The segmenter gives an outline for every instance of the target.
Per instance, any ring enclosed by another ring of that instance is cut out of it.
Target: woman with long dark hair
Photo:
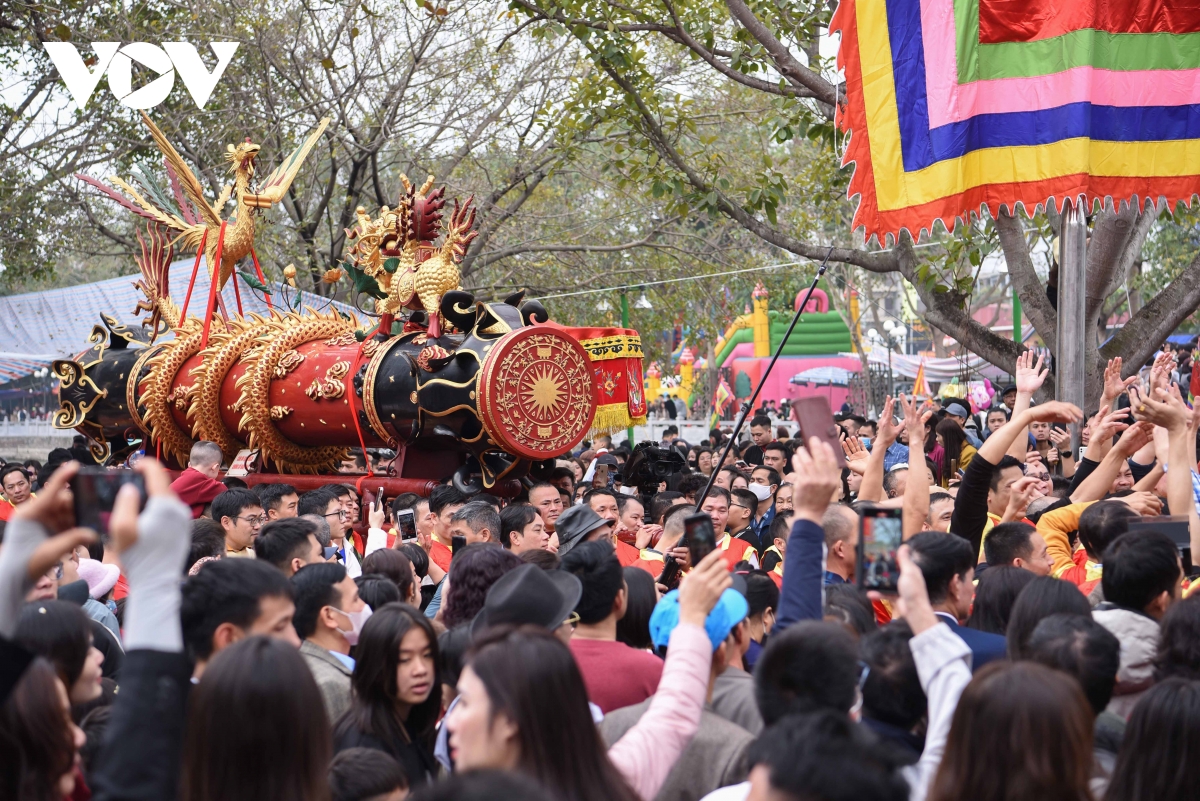
[[[1126,727],[1121,747],[1104,801],[1180,801],[1193,799],[1200,777],[1200,682],[1178,678],[1170,678],[1161,682],[1146,692],[1136,705]]]
[[[704,628],[707,616],[731,581],[719,552],[712,552],[683,579],[679,592],[679,624],[671,631],[668,652],[658,690],[640,721],[606,752],[590,712],[583,678],[568,646],[544,628],[503,626],[487,630],[472,647],[458,682],[458,702],[446,719],[452,757],[460,771],[495,769],[520,772],[537,780],[551,795],[563,801],[632,801],[657,795],[679,755],[699,728],[700,712],[706,697],[713,647]]]
[[[644,650],[653,649],[649,621],[658,599],[654,579],[648,572],[639,567],[631,566],[624,568],[623,573],[626,585],[626,610],[624,616],[617,621],[616,632],[617,640],[631,647]]]
[[[393,603],[377,609],[364,626],[357,646],[352,681],[353,697],[351,707],[334,726],[334,751],[357,747],[373,748],[387,752],[402,765],[411,787],[416,788],[430,781],[437,772],[437,764],[432,755],[436,723],[441,711],[442,688],[438,674],[438,641],[429,620],[411,606]]]
[[[963,691],[954,712],[945,751],[929,791],[927,801],[1008,801],[1012,799],[1038,799],[1042,801],[1093,801],[1088,784],[1092,766],[1093,714],[1077,681],[1063,673],[1032,662],[994,662],[982,668]]]
[[[0,709],[0,798],[28,801],[62,801],[74,794],[79,775],[76,769],[78,752],[85,742],[83,732],[72,721],[65,687],[52,664],[43,658],[36,658],[26,669]]]
[[[255,635],[220,651],[207,665],[200,683],[191,691],[184,742],[180,801],[325,801],[329,798],[326,772],[331,757],[329,727],[321,694],[305,661],[294,646],[269,637]]]
[[[938,465],[943,482],[958,478],[958,471],[964,470],[973,458],[976,452],[975,448],[967,442],[966,435],[955,420],[947,417],[937,424],[935,431],[936,442],[944,448]]]
[[[22,610],[15,637],[16,642],[28,650],[49,660],[65,686],[72,704],[82,704],[95,700],[101,693],[102,666],[105,657],[94,645],[89,619],[80,606],[65,601],[49,600],[27,604]]]

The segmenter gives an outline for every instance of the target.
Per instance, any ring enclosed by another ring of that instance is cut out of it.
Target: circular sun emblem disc
[[[480,375],[480,415],[491,438],[509,453],[531,459],[544,459],[561,454],[578,443],[591,425],[595,409],[590,363],[581,346],[572,338],[552,328],[526,327],[507,334],[497,342],[486,359]]]

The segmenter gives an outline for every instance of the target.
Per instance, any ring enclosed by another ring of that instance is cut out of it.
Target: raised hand
[[[1039,451],[1031,449],[1026,452],[1024,461],[1026,465],[1033,465],[1042,463],[1042,457]]]
[[[932,608],[923,574],[920,568],[913,560],[908,545],[902,545],[897,553],[897,561],[900,571],[900,575],[897,586],[898,596],[896,603],[897,616],[906,620],[915,635],[920,633],[938,624],[938,619]]]
[[[873,447],[878,447],[882,446],[885,450],[895,442],[901,429],[895,424],[894,407],[894,399],[889,395],[885,400],[883,408],[878,420],[876,441]]]
[[[50,536],[26,543],[20,548],[13,548],[9,542],[0,552],[11,550],[11,556],[19,556],[19,550],[28,554],[27,563],[22,570],[22,580],[34,582],[78,546],[93,542],[97,534],[89,529],[74,527],[73,497],[68,482],[78,471],[80,464],[73,461],[65,464],[52,474],[37,495],[16,509],[12,520],[28,520],[41,524]]]
[[[1018,393],[1031,396],[1042,386],[1048,374],[1048,369],[1043,369],[1044,356],[1038,353],[1035,364],[1032,351],[1026,350],[1017,357],[1015,376]]]
[[[1174,355],[1170,352],[1164,351],[1155,357],[1149,376],[1149,393],[1153,394],[1157,389],[1166,389],[1170,381],[1170,375],[1175,366]]]
[[[374,501],[369,504],[368,521],[369,528],[381,529],[384,523],[386,516],[385,507],[381,501]]]
[[[1135,375],[1122,380],[1121,375],[1123,366],[1122,357],[1118,356],[1108,361],[1103,377],[1102,402],[1105,400],[1112,401],[1126,392],[1128,387],[1139,383],[1139,378]]]
[[[1043,495],[1038,488],[1041,479],[1033,476],[1025,476],[1013,483],[1010,490],[1009,500],[1002,520],[1006,522],[1020,520],[1025,516],[1029,503]]]
[[[1123,458],[1129,458],[1146,445],[1153,441],[1154,424],[1144,420],[1127,427],[1114,447]]]
[[[866,472],[866,464],[869,458],[869,453],[862,444],[859,437],[853,436],[842,440],[841,446],[847,461],[847,465],[850,470],[861,475]],[[882,443],[877,442],[875,447],[882,447]]]
[[[923,439],[925,427],[933,412],[932,404],[927,400],[920,403],[914,395],[907,398],[901,396],[900,401],[904,419],[903,423],[909,434],[911,443],[913,432],[917,433],[919,439]]]
[[[1129,409],[1118,409],[1109,413],[1110,406],[1102,405],[1095,417],[1091,428],[1090,437],[1100,441],[1110,439],[1118,433],[1126,430],[1129,426],[1128,420],[1129,414]]]
[[[1053,428],[1050,429],[1049,436],[1050,440],[1059,452],[1069,454],[1071,450],[1071,436],[1069,431]]]
[[[1176,433],[1187,428],[1192,414],[1180,396],[1177,387],[1171,387],[1170,392],[1161,387],[1145,394],[1135,386],[1129,389],[1131,401],[1131,410],[1135,418],[1140,421],[1146,421],[1167,428],[1169,432]]]
[[[1152,493],[1144,491],[1139,491],[1113,499],[1124,503],[1141,516],[1155,516],[1161,513],[1162,506],[1161,499]]]
[[[118,491],[114,504],[109,526],[111,542],[117,554],[122,554],[138,544],[141,534],[139,530],[139,508],[141,501],[139,490],[133,484],[126,484]],[[176,498],[170,486],[171,480],[169,473],[157,460],[147,457],[138,461],[133,470],[142,474],[148,498]],[[171,536],[177,537],[181,532],[172,532]]]
[[[1077,423],[1083,419],[1083,414],[1079,407],[1066,402],[1056,401],[1050,401],[1030,408],[1028,412],[1031,422],[1048,422]]]

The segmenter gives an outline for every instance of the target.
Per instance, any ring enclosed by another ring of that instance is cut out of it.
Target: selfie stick
[[[744,401],[738,414],[733,432],[721,455],[718,465],[723,464],[742,427],[760,392],[806,308],[808,302],[826,270],[826,265],[835,246],[831,245],[814,278],[802,303],[798,304],[795,314],[786,332],[748,400]],[[719,471],[714,468],[702,493],[698,497],[694,508],[699,509],[710,492]]]

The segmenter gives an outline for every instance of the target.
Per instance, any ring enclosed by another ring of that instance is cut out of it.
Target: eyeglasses
[[[744,506],[739,504],[733,504],[729,507],[732,508],[740,508],[745,510],[750,511],[749,507]]]
[[[567,625],[574,629],[580,621],[580,615],[574,611],[564,620],[563,625]]]
[[[329,513],[322,515],[327,518],[330,517],[337,517],[343,520],[347,519],[348,513],[342,509],[338,511]]]
[[[240,516],[234,519],[243,520],[252,526],[256,525],[260,526],[264,524],[268,521],[268,517],[265,515],[258,516],[248,516],[244,517]]]

